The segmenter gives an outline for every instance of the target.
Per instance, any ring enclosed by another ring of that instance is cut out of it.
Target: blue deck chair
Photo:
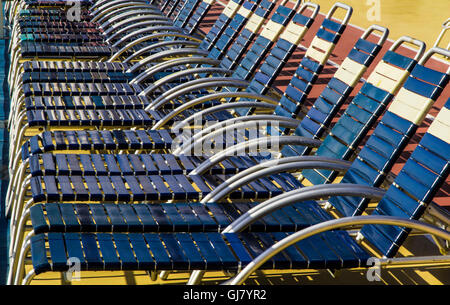
[[[73,125],[74,123],[64,117],[66,113],[71,113],[71,117],[74,118],[79,115],[86,119],[78,120],[77,118],[78,123],[82,122],[82,125],[87,124],[91,126],[99,124],[103,126],[108,125],[112,127],[120,121],[120,127],[127,126],[131,127],[148,126],[154,125],[155,121],[147,112],[141,109],[135,110],[51,110],[47,111],[43,110],[29,111],[27,113],[28,120],[27,125],[31,127],[42,124],[43,120],[36,120],[37,116],[46,115],[53,117],[56,121],[52,119],[50,125]],[[279,25],[275,32],[268,30],[262,32],[251,49],[258,49],[259,54],[254,51],[248,51],[252,54],[247,56],[242,60],[246,62],[237,68],[235,73],[245,73],[245,77],[249,77],[250,73],[254,71],[261,60],[262,60],[265,53],[269,51],[268,47],[272,46],[275,43],[261,35],[265,32],[273,38],[277,38],[281,33],[285,26],[273,21]],[[280,15],[276,14],[274,18],[283,19],[286,24],[294,16],[294,12],[289,9],[291,13],[290,16],[284,16],[280,10]],[[15,132],[20,124],[16,122],[14,128],[11,128],[12,134],[18,136],[19,142],[22,135]],[[222,84],[234,85],[239,82],[232,78],[230,81],[225,80]],[[293,53],[291,49],[285,50],[281,49],[281,53],[287,53],[288,57]],[[123,120],[119,118],[125,115],[128,119]],[[11,140],[15,143],[18,143],[13,136]],[[241,81],[243,85],[247,85],[247,82]],[[104,115],[108,116],[113,115],[109,119]],[[75,87],[72,91],[78,91]],[[261,42],[257,43],[259,38]],[[273,72],[280,72],[279,70]],[[13,150],[19,151],[14,148]]]
[[[356,43],[349,55],[348,61],[356,60],[364,56],[364,60],[362,61],[360,66],[353,64],[351,69],[347,63],[343,65],[336,71],[336,77],[332,78],[321,96],[313,107],[322,107],[323,113],[329,112],[324,123],[331,121],[330,117],[334,117],[340,107],[348,97],[354,86],[381,49],[384,42],[387,37],[388,30],[376,26],[372,26],[366,31]],[[183,164],[182,160],[173,156],[166,155],[162,155],[158,157],[153,153],[154,158],[161,158],[162,161],[169,157],[172,161],[167,164],[177,164],[181,161],[180,165],[176,171],[172,171],[172,173],[187,174],[196,167],[194,165],[202,161],[201,157],[195,157],[190,161],[191,167],[186,168]],[[35,149],[39,149],[32,152],[30,146],[26,145],[22,149],[22,162],[27,163],[30,155],[32,159],[41,159],[37,156],[32,156],[43,152],[38,145]],[[248,168],[248,163],[242,163],[243,168],[232,167],[230,172],[219,167],[214,167],[208,172],[213,175],[224,174],[232,174]],[[45,168],[48,161],[44,161],[40,166],[41,161],[33,161],[29,162],[31,166],[30,170],[33,176],[45,174],[41,167]],[[132,168],[139,168],[145,171],[145,165],[139,166],[128,160],[128,156],[120,155],[121,162],[129,163],[130,172],[121,172],[127,174],[132,174]],[[78,158],[85,159],[81,162],[83,163],[92,158],[101,158],[101,156],[78,156],[74,155],[69,157],[72,161],[72,166],[69,168],[74,168],[74,164],[78,163]],[[378,30],[383,34],[377,44],[366,40],[374,30]],[[25,163],[17,173],[11,173],[16,178],[28,176],[28,167]],[[343,73],[342,70],[352,75],[352,79],[343,81],[338,78]],[[340,89],[341,95],[332,95],[328,93],[333,89],[337,87],[337,83],[341,85]],[[8,194],[11,194],[11,189],[14,189],[13,185],[21,185],[20,179],[12,182]],[[95,170],[95,175],[112,175],[108,171],[107,166],[104,173]],[[323,103],[328,101],[335,103],[334,107],[324,108]],[[139,155],[133,155],[134,161],[139,159]],[[75,174],[82,174],[81,167],[81,163],[79,166],[80,171]],[[50,157],[52,164],[58,164]],[[292,97],[287,93],[284,98]],[[168,172],[159,172],[162,174],[168,174]],[[155,169],[159,168],[157,162]],[[57,169],[55,173],[61,174]],[[192,158],[186,157],[187,161]],[[306,93],[302,96],[306,98]],[[59,162],[63,161],[60,157]],[[115,155],[113,159],[118,158]],[[141,170],[137,173],[143,173]],[[341,88],[346,85],[345,89]],[[85,164],[82,168],[86,168]],[[124,168],[124,164],[120,168]],[[125,135],[128,132],[124,131]],[[118,165],[117,170],[120,170]],[[75,173],[71,170],[70,173]],[[327,100],[322,97],[325,96]],[[154,145],[152,148],[156,148]],[[25,170],[27,172],[21,172]],[[69,173],[67,170],[65,173]]]
[[[255,268],[266,269],[340,269],[368,267],[368,260],[379,253],[387,259],[384,263],[397,260],[395,256],[412,228],[450,240],[450,233],[417,221],[431,202],[434,195],[448,176],[450,169],[450,146],[448,116],[450,104],[446,104],[446,112],[441,112],[401,171],[394,183],[385,193],[372,216],[347,218],[325,222],[296,233],[243,233],[230,231],[226,233],[82,233],[53,233],[36,235],[25,245],[15,280],[15,284],[29,284],[35,276],[49,271],[64,272],[68,270],[67,261],[69,257],[79,257],[82,269],[91,271],[112,270],[142,270],[154,272],[167,270],[238,271],[245,267],[244,271],[236,277],[232,283],[242,283]],[[360,239],[364,238],[372,247],[366,248],[358,243],[345,231],[338,229],[360,224],[364,225],[360,231]],[[286,200],[287,194],[274,203],[280,205],[291,204],[299,200],[298,191],[293,191],[291,196]],[[31,254],[33,269],[24,277],[23,263],[28,254]],[[436,259],[440,261],[448,261],[448,255],[429,260],[430,264],[436,263]],[[198,283],[202,275],[198,273],[191,279],[190,284]]]

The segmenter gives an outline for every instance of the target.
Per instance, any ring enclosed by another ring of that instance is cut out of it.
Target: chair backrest
[[[315,153],[316,155],[348,160],[355,155],[357,149],[367,134],[376,122],[410,74],[413,68],[417,63],[418,59],[421,58],[425,49],[425,44],[420,41],[414,40],[409,37],[402,37],[390,48],[375,68],[357,95],[348,106],[346,110],[342,115],[322,144]],[[302,175],[313,184],[331,183],[335,179],[338,173],[334,171],[322,170],[305,170]],[[419,48],[414,59],[395,52],[404,42],[414,42]]]
[[[265,57],[276,42],[287,25],[292,19],[296,13],[295,9],[287,8],[282,2],[277,8],[275,12],[270,19],[265,25],[249,50],[234,71],[231,77],[245,80],[249,80],[254,73],[261,62]]]
[[[187,29],[188,30],[190,34],[192,34],[199,29],[200,25],[203,20],[208,14],[210,10],[215,3],[217,1],[213,0],[203,0],[197,7],[197,9],[196,9],[191,17],[187,19],[187,23],[183,27]]]
[[[280,36],[277,42],[253,78],[246,91],[262,94],[266,94],[279,74],[286,64],[313,23],[320,8],[318,5],[312,4],[305,4],[295,15],[286,27]],[[310,17],[305,16],[305,12],[307,8],[312,8],[312,13]]]
[[[207,11],[200,8],[208,7],[208,3],[204,1],[198,0],[186,0],[174,20],[173,23],[175,26],[185,28],[189,30],[193,27],[187,27],[187,25],[196,25],[195,21],[191,22],[191,18],[194,16],[201,19],[205,16]]]
[[[172,17],[180,5],[183,5],[184,1],[178,0],[169,0],[161,7],[161,11],[168,17]]]
[[[414,136],[425,117],[448,83],[450,78],[450,67],[445,74],[424,66],[432,54],[450,55],[448,51],[433,47],[412,71],[410,76],[389,107],[372,134],[341,181],[343,183],[355,183],[379,187],[384,182],[386,177],[412,137]],[[355,197],[335,197],[328,201],[341,213],[346,216],[360,215],[366,208],[369,200]]]
[[[244,2],[244,0],[230,0],[227,5],[223,10],[212,27],[208,32],[199,47],[201,49],[210,51],[214,46],[216,42],[220,37],[239,9]]]
[[[312,41],[282,97],[275,111],[276,115],[296,118],[302,108],[301,106],[311,90],[313,85],[318,77],[344,31],[352,13],[352,8],[347,6],[342,7],[347,10],[347,15],[340,23],[332,20],[333,15],[338,7],[336,2],[324,20],[316,35]]]
[[[319,10],[319,6],[311,3],[305,3],[288,24],[280,36],[276,44],[271,51],[258,71],[253,78],[246,90],[248,92],[262,94],[267,94],[273,84],[281,71],[284,67],[313,23],[316,16]],[[240,108],[235,110],[239,115],[243,116],[251,114],[254,110],[251,108]],[[312,9],[312,13],[309,18],[304,14],[308,7]],[[246,99],[241,99],[242,101]]]
[[[421,217],[437,192],[448,177],[450,170],[450,98],[429,128],[427,133],[423,137],[419,144],[405,164],[393,183],[377,206],[372,215],[383,215],[399,217],[417,220]],[[387,257],[393,257],[396,253],[408,235],[411,230],[392,226],[372,225],[365,225],[361,231],[361,235]]]
[[[220,63],[220,67],[226,69],[230,70],[234,70],[248,49],[250,45],[255,39],[259,33],[260,29],[264,25],[265,21],[269,16],[271,12],[275,5],[275,1],[262,0],[258,7],[255,11],[253,15],[251,15],[248,21],[233,43],[230,47],[227,52],[222,59]]]
[[[296,135],[308,138],[320,139],[329,128],[333,119],[346,101],[354,88],[380,51],[387,38],[389,31],[385,28],[374,25],[367,29],[354,45],[354,46],[314,103],[302,119],[300,124],[295,131]],[[292,114],[293,115],[300,111],[303,104],[306,99],[306,95],[302,95],[299,100],[296,101],[297,105]],[[381,36],[377,43],[369,41],[370,34],[375,31],[381,32]],[[310,154],[311,148],[305,146],[303,154]],[[290,152],[287,149],[285,153],[298,155],[300,152]],[[284,134],[288,134],[291,131],[286,129]]]
[[[245,0],[245,1],[234,16],[229,24],[215,44],[211,50],[208,55],[209,58],[218,59],[220,60],[225,54],[232,43],[241,31],[244,26],[253,13],[258,7],[261,0]]]

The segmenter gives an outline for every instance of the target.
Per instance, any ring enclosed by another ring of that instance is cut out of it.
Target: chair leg
[[[188,285],[199,285],[205,273],[205,271],[201,271],[197,270],[192,273],[190,278],[187,284]]]
[[[159,275],[160,279],[163,280],[167,280],[168,276],[170,275],[171,271],[162,271]]]

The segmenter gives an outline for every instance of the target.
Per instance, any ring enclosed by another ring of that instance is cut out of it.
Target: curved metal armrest
[[[95,22],[102,24],[107,20],[113,18],[115,17],[113,16],[119,16],[125,14],[129,15],[141,13],[141,12],[153,14],[159,14],[159,12],[154,9],[149,7],[145,5],[141,5],[129,6],[121,5],[114,8],[112,8],[105,14],[100,18],[95,18]]]
[[[135,58],[153,50],[159,48],[167,48],[177,46],[177,45],[185,47],[192,47],[197,48],[199,45],[199,43],[195,41],[185,40],[174,40],[172,41],[164,41],[147,46],[134,53],[124,60],[123,63],[127,63],[134,59]]]
[[[338,196],[348,196],[361,197],[379,200],[384,196],[386,192],[385,190],[369,186],[345,183],[314,185],[290,191],[265,201],[259,204],[237,219],[224,230],[223,233],[236,232],[240,232],[259,219],[279,209],[296,203]]]
[[[385,216],[359,216],[355,217],[348,217],[324,222],[312,226],[297,232],[281,240],[262,253],[249,264],[234,278],[226,282],[225,284],[232,285],[238,285],[243,283],[249,276],[263,265],[267,261],[285,249],[307,238],[324,232],[356,226],[367,225],[386,225],[402,227],[410,229],[414,229],[443,239],[449,241],[450,239],[450,234],[449,232],[428,224],[415,220],[406,219],[397,217]]]
[[[211,76],[211,75],[222,74],[225,76],[232,74],[231,70],[215,67],[200,67],[198,68],[194,68],[178,71],[164,77],[156,81],[144,90],[143,94],[147,96],[150,93],[154,91],[164,85],[169,84],[173,82],[177,79],[190,75],[201,74],[205,74]],[[174,86],[178,88],[178,83]],[[206,79],[207,75],[206,77],[201,79]],[[184,83],[185,84],[188,82]]]
[[[107,37],[106,42],[109,43],[118,36],[123,33],[138,28],[148,26],[161,25],[165,25],[169,26],[174,24],[169,18],[162,16],[155,16],[141,15],[139,16],[135,16],[115,24],[103,33]],[[110,35],[114,30],[118,30],[114,34]]]
[[[180,130],[190,125],[200,118],[204,117],[210,114],[230,109],[247,108],[251,108],[270,109],[274,110],[278,105],[257,101],[246,101],[244,102],[240,102],[226,103],[214,106],[195,113],[184,120],[178,123],[172,127],[172,130]],[[242,119],[248,116],[240,117],[234,119]],[[217,124],[226,123],[229,121],[224,121]],[[207,131],[205,130],[201,133],[206,133]],[[229,120],[234,120],[233,118]]]
[[[231,156],[235,156],[239,153],[249,150],[256,150],[262,146],[267,149],[268,147],[290,145],[299,145],[311,147],[318,147],[321,145],[321,141],[297,136],[272,136],[268,137],[264,137],[251,140],[237,144],[228,148],[206,160],[188,175],[199,175],[204,174],[207,170],[228,158]],[[287,122],[282,121],[278,122],[280,126],[293,126],[292,122],[286,121]],[[244,127],[249,124],[246,122],[234,124],[234,128],[239,128]],[[186,149],[180,154],[185,154]]]
[[[147,95],[156,90],[165,84],[169,84],[173,82],[177,79],[190,75],[203,74],[208,75],[201,79],[205,79],[210,76],[215,75],[223,74],[223,76],[229,76],[234,72],[227,69],[216,67],[200,67],[196,68],[192,68],[179,71],[173,73],[156,81],[150,86],[144,90],[143,94],[147,96]],[[177,85],[174,87],[178,87],[178,83]]]
[[[161,16],[159,15],[153,11],[149,10],[141,10],[139,11],[129,11],[118,15],[113,17],[107,21],[99,25],[101,26],[99,27],[106,31],[108,28],[114,26],[114,24],[121,21],[121,20],[125,20],[131,18],[132,18],[138,15],[155,16]]]
[[[100,1],[96,1],[90,8],[91,12],[90,15],[93,16],[94,16],[99,13],[98,12],[107,7],[118,4],[119,3],[134,3],[139,4],[148,2],[145,0],[134,0],[130,1],[124,0],[115,0],[111,1],[105,0],[98,0]]]
[[[202,130],[196,133],[190,138],[188,142],[182,145],[177,149],[172,151],[173,154],[180,155],[188,153],[195,146],[201,144],[209,138],[214,131],[218,134],[227,131],[224,128],[228,127],[240,122],[256,122],[260,121],[273,123],[278,122],[287,122],[293,125],[298,125],[299,121],[288,117],[269,114],[264,115],[241,116],[218,122],[205,128],[200,122]],[[262,102],[241,102],[241,104],[247,105],[255,105],[254,107],[273,109],[275,105]],[[190,125],[184,121],[172,127],[171,130],[176,133],[182,130],[191,129]],[[195,114],[188,118],[188,123],[191,119],[194,121],[202,121],[203,115],[205,113],[209,113],[209,108],[201,112]],[[226,103],[218,106],[229,106],[230,104]],[[219,107],[211,107],[216,109]]]
[[[185,89],[189,87],[194,87],[201,84],[207,88],[215,88],[218,86],[212,86],[208,83],[215,82],[219,82],[236,80],[238,83],[243,82],[243,80],[235,78],[229,77],[210,77],[208,78],[204,78],[192,80],[179,85],[172,88],[162,93],[156,98],[153,101],[147,108],[150,109],[156,108],[158,104],[163,103],[163,104],[184,94],[186,94]],[[153,86],[149,86],[140,94],[146,96],[155,90]],[[244,81],[248,84],[250,82]]]
[[[137,77],[130,82],[133,83],[140,83],[148,79],[157,73],[161,72],[174,67],[179,66],[193,65],[197,64],[206,65],[217,66],[221,63],[217,60],[206,57],[181,57],[183,58],[178,58],[159,63],[147,69],[143,72]],[[143,95],[148,95],[148,93],[152,92],[152,86],[150,86],[143,91]],[[130,68],[127,72],[131,72]]]
[[[124,36],[112,45],[114,47],[118,47],[120,46],[127,41],[131,40],[137,36],[144,34],[148,34],[161,33],[162,31],[166,31],[170,33],[181,33],[186,34],[185,30],[175,26],[171,25],[167,26],[154,26],[138,29]]]
[[[185,55],[189,56],[194,55],[205,56],[209,55],[207,51],[193,48],[181,48],[179,49],[163,51],[145,58],[137,63],[128,70],[131,72],[135,72],[144,66],[162,58],[173,56],[178,56]],[[191,39],[194,41],[199,41],[185,35],[181,35],[176,33],[164,33],[160,34],[149,35],[154,37],[150,38],[168,36],[186,38]],[[139,41],[137,44],[143,41]],[[113,62],[113,59],[109,60]]]
[[[140,6],[145,3],[144,1],[140,1],[132,0],[134,1],[114,0],[116,1],[103,2],[97,3],[93,6],[90,8],[91,12],[90,14],[93,18],[92,19],[93,22],[95,22],[104,15],[113,10],[116,8],[123,6],[133,6],[137,5]],[[155,9],[155,7],[153,6],[147,6],[147,8]]]
[[[253,93],[242,91],[244,92],[223,92],[205,95],[195,99],[182,105],[175,109],[160,120],[151,128],[154,130],[160,129],[173,119],[175,117],[185,111],[195,106],[209,101],[230,98],[247,98],[252,99],[254,98],[263,101],[276,104],[278,102],[269,97]],[[236,81],[231,82],[227,81],[221,83],[216,81],[214,84],[216,86],[218,85],[240,87],[242,88],[247,85],[245,81],[240,83]],[[150,109],[154,110],[159,108],[173,99],[167,99],[162,101]],[[206,88],[202,84],[200,88]],[[191,90],[187,90],[190,92]]]
[[[146,110],[156,110],[173,100],[197,90],[212,88],[214,89],[222,87],[247,88],[250,82],[244,80],[228,77],[211,77],[209,78],[205,78],[199,79],[182,84],[171,89],[154,100],[146,108]],[[144,92],[139,95],[146,96]]]
[[[299,171],[306,169],[323,169],[336,170],[344,172],[350,168],[351,162],[319,156],[295,156],[297,157],[292,157],[269,160],[258,164],[229,178],[218,186],[200,202],[203,203],[217,202],[226,197],[231,192],[259,178],[267,176],[286,172]],[[256,206],[255,211],[259,209]]]

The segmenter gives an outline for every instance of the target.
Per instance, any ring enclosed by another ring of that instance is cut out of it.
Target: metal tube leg
[[[28,252],[30,251],[31,247],[31,242],[29,241],[28,243],[23,246],[19,259],[16,271],[16,275],[14,279],[14,285],[18,285],[20,280],[21,280],[25,271],[25,259]]]
[[[15,254],[15,256],[10,264],[9,272],[8,277],[7,283],[10,283],[7,285],[12,285],[14,282],[15,276],[14,278],[15,273],[16,275],[17,265],[20,260],[20,256],[21,258],[24,254],[21,252],[26,251],[24,245],[30,244],[31,240],[31,238],[35,235],[33,230],[25,237],[22,246],[19,251]]]
[[[9,253],[10,261],[11,262],[14,258],[15,257],[18,250],[18,248],[22,242],[26,223],[29,218],[30,214],[30,210],[27,210],[25,214],[21,217],[19,224],[17,228],[15,236],[11,236]]]
[[[29,272],[22,282],[22,285],[29,285],[36,275],[34,270],[33,270]]]
[[[171,273],[171,271],[162,271],[159,275],[160,279],[163,280],[167,280],[168,277]]]
[[[187,284],[188,285],[199,285],[206,271],[202,271],[196,270],[197,271],[193,271],[189,280]]]

